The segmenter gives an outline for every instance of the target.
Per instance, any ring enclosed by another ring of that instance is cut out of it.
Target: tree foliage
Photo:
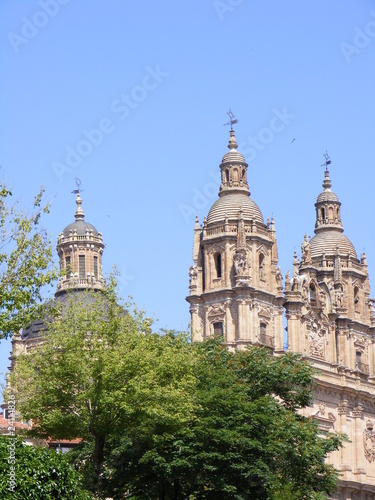
[[[83,489],[81,475],[71,466],[68,455],[63,455],[52,450],[45,448],[24,445],[21,438],[0,436],[0,497],[5,500],[9,499],[51,500],[57,498],[61,500],[88,500],[92,498],[91,494]]]
[[[23,354],[18,359],[11,383],[17,393],[18,408],[24,416],[34,422],[32,433],[37,436],[70,439],[79,437],[83,440],[80,448],[72,453],[75,464],[84,473],[87,486],[101,498],[170,499],[306,499],[319,498],[320,493],[334,491],[337,478],[335,469],[324,462],[327,454],[341,446],[343,437],[332,433],[321,437],[315,420],[300,415],[300,410],[312,403],[314,371],[298,355],[271,356],[266,348],[250,347],[246,350],[231,352],[216,338],[192,345],[185,334],[164,331],[163,335],[151,333],[150,323],[141,312],[120,306],[112,282],[105,293],[71,294],[58,317],[51,325],[42,347],[31,355]]]
[[[40,313],[42,298],[41,292],[44,286],[53,282],[57,274],[51,263],[52,255],[51,244],[45,231],[41,225],[42,215],[50,210],[48,205],[42,205],[43,189],[35,198],[32,213],[25,213],[17,208],[17,203],[10,205],[12,193],[6,186],[0,184],[0,338],[6,338],[27,324]]]
[[[195,357],[191,351],[186,336],[158,335],[151,333],[150,322],[140,311],[135,310],[132,314],[119,304],[111,282],[105,292],[89,292],[69,294],[58,318],[50,324],[43,345],[31,355],[24,353],[17,358],[16,368],[9,382],[16,393],[17,408],[25,418],[33,421],[32,435],[60,439],[71,439],[79,437],[91,444],[92,451],[91,460],[87,472],[97,490],[100,486],[105,445],[111,436],[122,434],[124,430],[136,429],[138,435],[149,437],[156,426],[164,436],[179,432],[193,417],[193,393]]]
[[[271,357],[267,348],[251,347],[245,351],[229,352],[218,340],[210,340],[193,346],[198,360],[196,375],[194,419],[178,434],[169,436],[167,440],[155,429],[148,437],[124,431],[121,436],[114,437],[106,450],[107,494],[119,499],[124,491],[129,491],[130,498],[201,499],[272,499],[283,498],[306,499],[320,498],[320,492],[334,491],[338,474],[333,467],[324,463],[327,454],[340,446],[343,438],[333,433],[321,439],[316,421],[301,416],[297,410],[312,402],[312,368],[295,355],[287,354],[280,357]]]

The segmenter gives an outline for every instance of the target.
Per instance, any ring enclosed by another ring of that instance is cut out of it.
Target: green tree
[[[132,312],[120,305],[112,280],[105,292],[69,294],[58,317],[51,324],[43,344],[37,352],[23,354],[18,358],[11,382],[16,392],[17,408],[24,417],[34,421],[32,432],[35,436],[65,439],[82,438],[82,446],[70,456],[84,474],[87,486],[100,498],[171,499],[280,499],[289,497],[295,499],[311,499],[335,489],[337,474],[334,468],[324,462],[327,454],[341,446],[343,437],[329,433],[322,439],[315,421],[300,414],[300,410],[312,403],[314,370],[297,355],[271,356],[266,348],[250,347],[243,351],[230,352],[217,338],[191,345],[186,335],[166,331],[162,335],[151,333],[150,323],[140,311]]]
[[[58,275],[52,265],[52,257],[51,244],[45,230],[41,227],[42,215],[50,210],[48,205],[42,205],[43,188],[36,197],[30,214],[17,209],[17,203],[11,205],[10,200],[13,193],[5,186],[0,184],[0,338],[6,338],[31,322],[40,312],[42,301],[42,290],[44,286],[53,282]]]
[[[334,491],[338,474],[333,467],[324,463],[327,454],[341,446],[342,438],[334,433],[321,438],[315,421],[301,416],[297,411],[312,402],[313,374],[312,368],[297,356],[289,354],[272,358],[267,350],[255,347],[231,353],[216,339],[191,346],[198,359],[194,392],[195,411],[193,419],[178,433],[165,434],[165,430],[154,427],[149,436],[126,429],[112,440],[105,451],[105,472],[107,476],[107,494],[119,499],[126,490],[129,498],[190,499],[273,499],[281,498],[306,499],[321,498],[321,493]]]
[[[132,313],[120,305],[112,281],[104,292],[70,293],[59,316],[50,324],[43,343],[32,355],[22,354],[18,357],[11,383],[16,395],[18,411],[26,418],[33,421],[32,435],[62,439],[82,438],[89,445],[90,457],[84,466],[86,476],[91,482],[93,490],[100,491],[103,474],[103,463],[105,446],[113,436],[119,436],[126,430],[149,439],[155,427],[162,430],[163,440],[170,434],[177,433],[192,420],[194,407],[192,386],[195,382],[195,358],[190,348],[187,337],[183,335],[159,335],[151,333],[150,322],[143,313],[136,310]]]
[[[22,443],[22,438],[0,436],[0,497],[5,500],[11,499],[50,500],[57,498],[61,500],[89,500],[93,496],[83,489],[81,475],[71,466],[68,456],[46,448],[28,446]]]

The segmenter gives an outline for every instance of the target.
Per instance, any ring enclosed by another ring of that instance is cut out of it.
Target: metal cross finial
[[[231,110],[231,108],[227,113],[230,119],[231,120],[227,123],[223,125],[225,126],[230,125],[231,129],[232,131],[233,129],[233,124],[239,123],[238,122],[238,121],[235,117]]]
[[[331,163],[330,157],[329,156],[327,152],[327,150],[325,154],[323,154],[323,155],[325,159],[325,164],[323,164],[321,165],[326,167],[326,171],[328,171],[328,165],[332,164]]]
[[[81,189],[81,180],[76,177],[75,176],[75,180],[77,188],[72,191],[73,194],[80,194],[78,193],[83,192],[83,189]]]

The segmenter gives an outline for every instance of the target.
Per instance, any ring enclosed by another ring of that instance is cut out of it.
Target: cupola
[[[102,254],[104,247],[101,233],[91,224],[85,221],[85,215],[82,208],[82,199],[78,191],[76,200],[77,208],[75,214],[75,221],[67,226],[58,236],[57,249],[59,259],[60,269],[64,270],[64,274],[60,277],[55,295],[57,296],[68,290],[97,289],[103,289],[105,285],[105,281],[102,275]]]

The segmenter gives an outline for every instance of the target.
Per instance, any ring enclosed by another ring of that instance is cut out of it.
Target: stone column
[[[354,474],[365,474],[365,465],[363,461],[364,455],[362,450],[363,442],[363,428],[363,405],[358,403],[358,406],[353,409],[352,415],[354,420],[353,439],[353,454]]]
[[[191,317],[191,324],[192,340],[197,341],[202,341],[204,337],[204,333],[201,328],[201,324],[199,314],[199,306],[197,305],[191,305],[190,309]]]
[[[339,424],[339,432],[347,434],[350,439],[350,434],[348,431],[347,420],[347,416],[349,412],[348,404],[348,400],[343,400],[340,404],[338,408]],[[340,459],[339,468],[344,471],[350,471],[351,469],[349,462],[349,455],[348,444],[350,443],[345,443],[343,447],[341,448],[340,453]]]
[[[230,274],[232,266],[232,262],[230,248],[230,244],[229,240],[226,240],[225,245],[225,287],[230,289],[231,285]]]
[[[225,311],[225,315],[226,337],[226,341],[229,343],[234,343],[236,334],[235,327],[232,316],[230,306],[230,301],[226,301],[224,305]]]

